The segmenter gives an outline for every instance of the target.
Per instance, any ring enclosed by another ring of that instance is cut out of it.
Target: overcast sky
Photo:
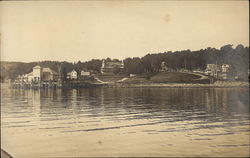
[[[86,61],[95,58],[100,59],[108,57],[122,59],[128,57],[141,57],[149,53],[157,53],[166,51],[183,50],[185,49],[196,50],[209,47],[214,47],[219,48],[224,45],[229,44],[249,46],[249,18],[248,14],[249,10],[248,1],[184,1],[96,1],[42,1],[34,2],[30,1],[14,2],[1,2],[1,60],[8,61],[22,61],[26,62],[47,60],[70,61]]]

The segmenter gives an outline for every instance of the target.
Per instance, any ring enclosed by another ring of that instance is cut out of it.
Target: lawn
[[[197,81],[194,79],[198,79],[201,77],[198,75],[192,74],[180,72],[167,72],[165,73],[159,73],[156,75],[151,77],[150,79],[152,82],[159,83],[194,83]]]
[[[126,76],[114,75],[98,75],[100,76],[96,76],[102,81],[107,82],[115,82],[120,80],[124,78]]]

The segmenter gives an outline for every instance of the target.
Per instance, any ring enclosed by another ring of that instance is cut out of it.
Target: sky
[[[219,48],[224,45],[228,44],[249,46],[249,8],[248,1],[141,1],[90,1],[1,1],[0,5],[1,61],[19,61],[26,62],[50,60],[57,61],[87,61],[93,59],[103,59],[109,57],[111,58],[124,59],[128,57],[141,57],[147,54],[181,50],[197,50],[209,47]]]

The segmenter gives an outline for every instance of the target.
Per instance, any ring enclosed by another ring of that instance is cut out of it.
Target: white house
[[[136,76],[136,74],[129,74],[129,78],[130,76],[131,78]]]
[[[77,72],[74,70],[70,71],[72,72],[67,73],[67,79],[77,79]]]
[[[229,75],[229,69],[230,71],[229,67],[230,69],[230,65],[226,64],[223,64],[221,67],[221,73],[220,78],[223,79],[228,79]]]
[[[82,76],[90,76],[90,72],[82,70],[80,74]]]
[[[223,64],[222,67],[222,73],[228,73],[229,71],[230,66],[227,64]]]

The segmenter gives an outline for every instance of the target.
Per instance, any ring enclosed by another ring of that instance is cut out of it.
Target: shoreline
[[[76,85],[67,85],[60,87],[56,87],[59,89],[72,89],[91,88],[99,88],[97,87],[106,88],[249,88],[249,82],[237,81],[217,81],[215,82],[210,84],[192,83],[156,83],[144,82],[134,83],[124,82],[104,83],[96,83],[88,84],[88,86]],[[36,88],[13,88],[16,89],[38,89]],[[2,83],[1,83],[1,87],[10,87],[6,85]],[[46,88],[49,89],[55,89],[53,88]],[[43,88],[37,88],[40,89],[45,89]]]
[[[217,81],[217,82],[210,84],[205,84],[193,83],[195,84],[189,83],[116,83],[103,85],[103,87],[114,88],[152,88],[249,88],[249,82],[233,82]]]

